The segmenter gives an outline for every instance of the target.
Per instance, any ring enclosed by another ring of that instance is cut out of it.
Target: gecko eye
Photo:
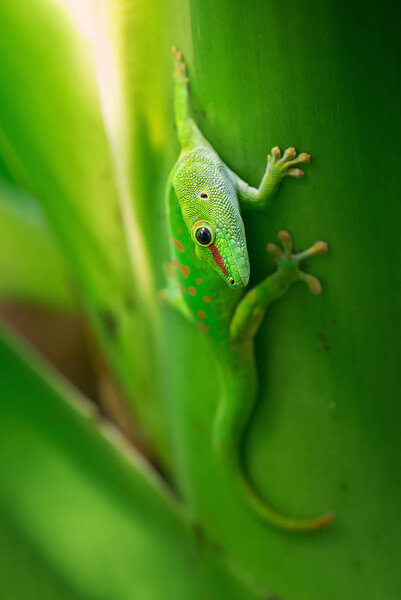
[[[213,230],[209,223],[205,222],[199,222],[194,225],[193,230],[193,236],[196,242],[202,246],[207,246],[211,245],[214,241],[215,235]]]
[[[196,232],[195,236],[196,236],[197,241],[202,245],[206,246],[210,244],[212,239],[212,235],[210,231],[207,227],[200,227]]]
[[[203,192],[200,195],[201,198],[204,199],[208,199],[209,197],[207,193]]]

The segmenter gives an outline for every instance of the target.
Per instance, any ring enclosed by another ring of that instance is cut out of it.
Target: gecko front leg
[[[282,157],[280,148],[276,146],[271,151],[267,158],[267,166],[258,189],[250,186],[235,173],[229,169],[231,177],[236,188],[240,205],[242,209],[266,209],[279,187],[285,176],[290,176],[296,178],[301,178],[305,173],[299,168],[294,166],[300,164],[310,163],[310,155],[306,153],[302,153],[297,156],[296,151],[293,147],[286,149]]]

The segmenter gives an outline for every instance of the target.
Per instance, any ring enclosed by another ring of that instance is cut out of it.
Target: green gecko
[[[294,148],[287,149],[282,156],[278,147],[273,148],[268,158],[266,171],[258,189],[251,187],[225,165],[190,117],[188,103],[188,82],[185,65],[181,52],[174,48],[175,109],[177,129],[182,151],[169,177],[168,187],[167,210],[171,229],[173,262],[168,271],[167,298],[179,311],[198,326],[207,337],[216,355],[221,374],[223,394],[218,407],[212,435],[213,449],[217,459],[229,473],[232,483],[254,513],[263,520],[279,528],[292,531],[307,531],[322,527],[333,519],[332,513],[309,519],[299,519],[283,516],[264,502],[249,483],[241,466],[240,453],[241,438],[252,411],[257,392],[257,379],[254,356],[254,339],[269,304],[282,296],[298,280],[304,281],[315,295],[321,292],[320,283],[315,277],[300,270],[300,262],[306,258],[326,252],[327,244],[320,240],[305,252],[292,254],[292,240],[289,232],[281,231],[278,236],[283,248],[271,243],[266,247],[277,264],[277,270],[249,291],[244,291],[249,281],[250,268],[244,228],[240,209],[266,209],[285,175],[300,178],[304,173],[294,165],[309,162],[310,158],[306,153],[296,155]]]

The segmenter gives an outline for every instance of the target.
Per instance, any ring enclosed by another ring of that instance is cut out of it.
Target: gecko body
[[[263,501],[249,483],[241,465],[240,452],[242,434],[252,412],[257,392],[257,378],[254,356],[254,338],[269,304],[280,297],[298,280],[304,281],[313,293],[320,293],[320,284],[315,277],[300,270],[299,265],[303,259],[325,252],[328,246],[321,240],[304,252],[293,254],[291,235],[283,230],[278,235],[283,248],[269,243],[268,248],[277,264],[277,270],[249,291],[245,291],[249,281],[250,266],[241,209],[265,209],[286,174],[298,178],[304,173],[294,165],[309,162],[309,154],[303,153],[297,156],[293,148],[287,149],[282,157],[279,148],[275,147],[269,156],[266,171],[258,189],[251,187],[230,170],[203,136],[189,114],[188,103],[188,82],[185,65],[181,53],[173,47],[175,62],[175,109],[177,129],[182,151],[170,175],[167,190],[167,209],[171,234],[172,265],[169,272],[167,295],[170,302],[187,318],[196,324],[208,339],[216,355],[221,375],[222,396],[219,401],[212,436],[212,442],[216,458],[229,475],[232,484],[246,503],[262,520],[285,530],[304,531],[320,528],[332,520],[332,513],[309,519],[298,519],[282,515]]]

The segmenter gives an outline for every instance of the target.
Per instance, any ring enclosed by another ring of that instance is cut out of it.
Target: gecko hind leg
[[[288,272],[293,272],[296,278],[306,283],[312,293],[317,294],[321,294],[321,285],[318,279],[313,275],[303,272],[299,266],[302,261],[309,257],[315,256],[327,252],[328,247],[326,242],[320,240],[314,243],[311,247],[306,250],[296,254],[292,254],[293,246],[292,237],[287,231],[283,230],[279,232],[278,237],[282,244],[283,250],[275,244],[271,243],[267,244],[267,251],[272,256],[278,267],[277,271]]]
[[[231,341],[254,337],[259,328],[267,308],[271,302],[280,298],[296,281],[301,280],[307,284],[311,292],[318,295],[321,291],[321,286],[319,280],[311,274],[306,273],[300,269],[300,263],[307,258],[327,252],[327,242],[318,241],[305,251],[293,255],[292,248],[292,236],[286,231],[280,231],[278,237],[282,245],[282,249],[275,244],[268,244],[267,249],[272,256],[277,265],[277,270],[266,278],[247,293],[238,305],[233,317],[230,328]]]
[[[268,305],[273,301],[283,296],[286,291],[298,280],[305,282],[312,293],[318,294],[322,291],[319,279],[300,270],[300,264],[304,259],[327,252],[327,244],[322,241],[318,241],[305,251],[293,254],[291,235],[286,231],[280,231],[278,235],[282,248],[275,244],[268,244],[268,250],[277,264],[277,270],[249,292],[246,295],[238,306],[233,318],[231,329],[231,339],[234,344],[235,348],[242,347],[252,340],[261,323]],[[308,519],[299,519],[283,516],[265,503],[251,487],[238,467],[237,471],[244,496],[253,510],[259,517],[281,529],[289,531],[308,531],[318,529],[330,523],[334,516],[331,512],[319,517]],[[222,410],[220,417],[220,423],[230,422],[230,414],[228,410],[224,415]],[[237,428],[238,415],[236,415],[235,427]]]

